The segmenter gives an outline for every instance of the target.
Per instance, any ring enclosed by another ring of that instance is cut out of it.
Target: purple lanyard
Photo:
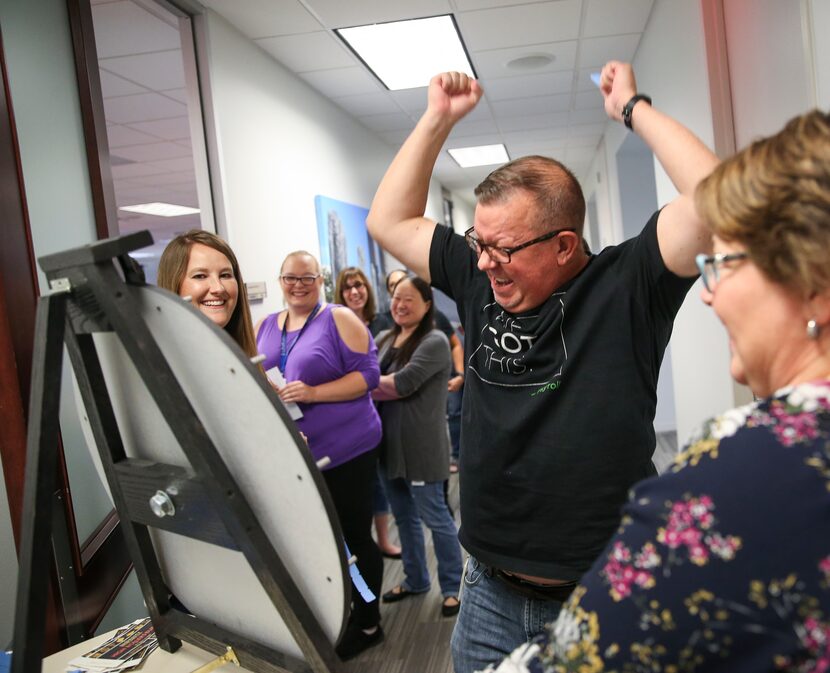
[[[299,333],[290,346],[287,346],[287,326],[289,317],[287,313],[281,334],[281,340],[280,361],[279,368],[281,373],[285,376],[285,369],[287,362],[288,356],[302,336],[305,330],[317,314],[321,307],[321,302],[317,304],[305,322]]]

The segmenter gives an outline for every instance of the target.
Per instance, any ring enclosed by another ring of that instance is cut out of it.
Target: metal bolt
[[[167,516],[173,516],[175,513],[175,507],[173,502],[167,493],[164,491],[159,490],[150,498],[149,503],[151,509],[156,516],[160,518]]]

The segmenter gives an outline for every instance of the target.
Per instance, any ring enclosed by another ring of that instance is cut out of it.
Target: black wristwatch
[[[647,102],[650,106],[652,103],[652,99],[648,95],[642,94],[636,94],[629,100],[623,108],[621,115],[625,126],[630,130],[632,130],[632,111],[637,102],[642,100]]]

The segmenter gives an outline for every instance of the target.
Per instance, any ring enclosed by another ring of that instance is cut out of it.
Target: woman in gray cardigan
[[[427,567],[422,522],[431,530],[438,567],[439,582],[443,596],[442,615],[451,616],[459,611],[458,591],[462,572],[462,558],[455,525],[444,500],[443,483],[449,476],[449,441],[446,422],[447,380],[452,367],[448,340],[444,334],[434,328],[432,290],[422,278],[408,276],[396,285],[392,299],[391,313],[396,326],[378,335],[379,360],[381,364],[381,380],[372,397],[382,402],[379,410],[383,427],[381,459],[387,483],[387,493],[400,535],[403,565],[406,577],[403,583],[383,595],[384,602],[395,602],[412,595],[429,591],[431,583]]]

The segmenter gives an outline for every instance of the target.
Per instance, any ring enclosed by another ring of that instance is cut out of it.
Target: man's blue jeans
[[[422,482],[412,483],[400,478],[386,481],[386,490],[399,532],[402,551],[402,559],[405,575],[404,588],[415,593],[425,592],[430,589],[431,583],[427,566],[422,522],[432,531],[432,539],[437,561],[439,581],[443,597],[457,596],[460,588],[463,561],[455,524],[450,515],[443,495],[443,482]]]
[[[520,645],[527,642],[542,631],[545,624],[555,620],[562,606],[560,601],[531,599],[516,593],[497,579],[490,576],[483,565],[471,555],[467,563],[462,588],[460,612],[451,639],[452,655],[455,673],[470,673],[484,669],[489,664],[499,662]]]

